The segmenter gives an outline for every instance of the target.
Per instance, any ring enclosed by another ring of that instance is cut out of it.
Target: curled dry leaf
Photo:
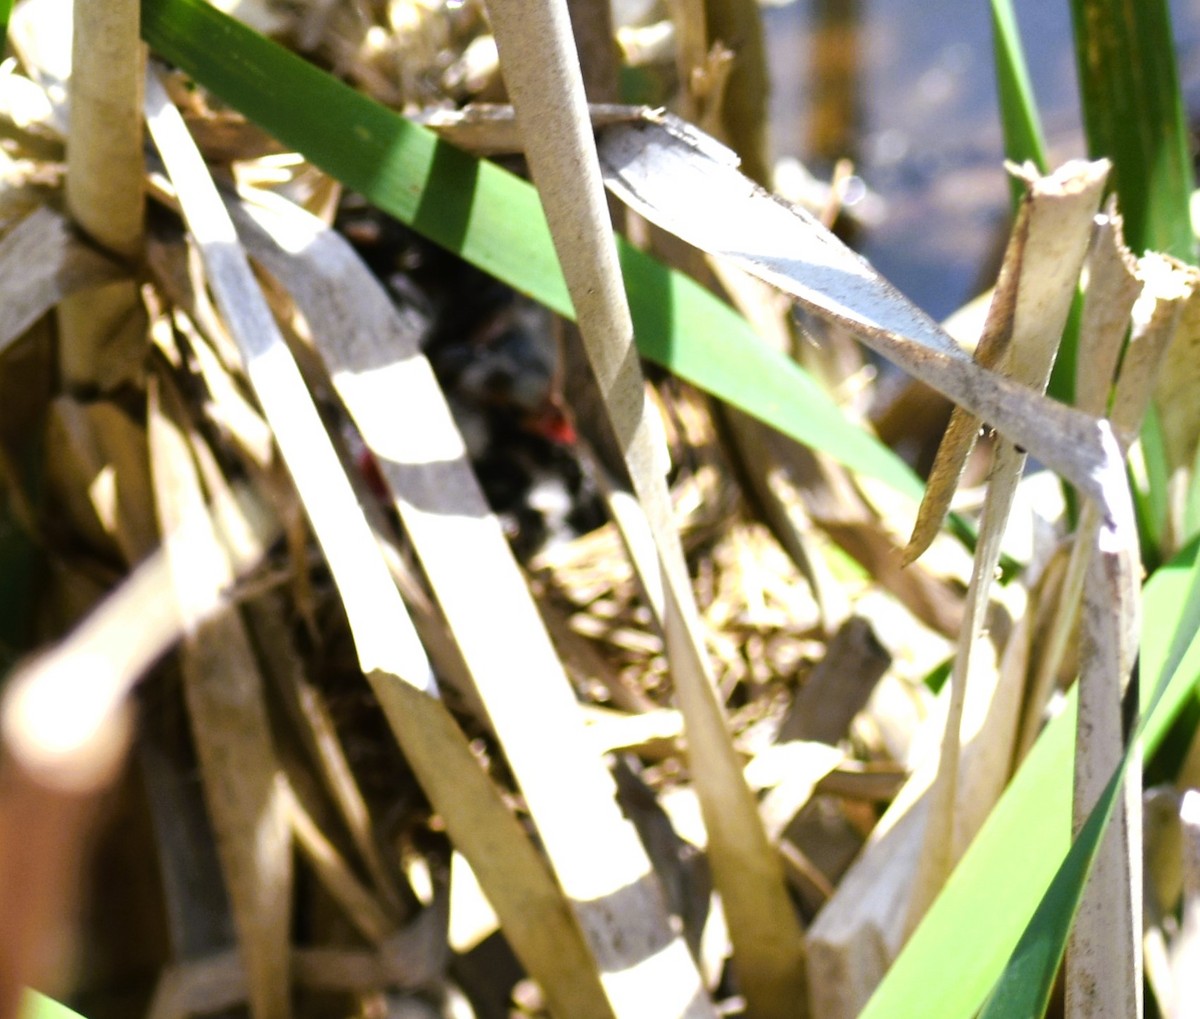
[[[1025,175],[1026,191],[1010,241],[983,336],[975,355],[980,364],[1002,365],[1006,375],[1040,394],[1046,387],[1092,233],[1093,221],[1107,176],[1107,164],[1075,164],[1043,179]],[[984,634],[989,594],[1000,555],[1000,545],[1026,458],[1025,451],[1002,440],[996,447],[966,601],[965,624],[960,630],[950,680],[950,698],[931,815],[909,922],[914,928],[944,883],[975,831],[963,823],[959,787],[962,714],[979,644]],[[934,467],[945,471],[930,482],[906,557],[923,550],[940,524],[971,445],[956,445],[955,423],[965,421],[972,437],[978,424],[958,409]],[[997,763],[1004,774],[984,784],[997,796],[1009,771],[1019,703],[1008,686],[1007,708],[993,715],[993,723],[977,737],[995,744],[987,758]],[[991,806],[980,802],[979,786],[969,796],[974,809]],[[974,814],[982,824],[986,811]]]
[[[975,357],[976,362],[1041,392],[1045,390],[1091,235],[1091,223],[1108,171],[1107,163],[1069,164],[1053,175],[1039,178],[1029,167],[1015,173],[1027,186]],[[943,521],[981,421],[957,407],[937,456],[905,558],[910,563],[926,549]],[[989,501],[1002,498],[999,476],[1006,477],[1005,485],[1016,484],[1012,468],[998,475],[994,468],[989,487]],[[1008,513],[990,513],[991,527],[1002,530]],[[986,567],[986,562],[977,556],[977,566]]]

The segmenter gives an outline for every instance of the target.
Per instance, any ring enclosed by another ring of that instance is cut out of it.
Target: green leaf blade
[[[1114,167],[1112,182],[1124,217],[1126,240],[1134,251],[1159,250],[1190,262],[1195,260],[1195,245],[1189,218],[1189,198],[1193,185],[1186,122],[1181,97],[1169,7],[1166,0],[1071,0],[1078,73],[1090,156],[1111,158]]]

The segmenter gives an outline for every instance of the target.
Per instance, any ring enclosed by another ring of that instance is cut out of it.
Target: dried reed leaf
[[[1090,240],[1107,173],[1107,164],[1078,164],[1049,177],[1025,176],[1026,190],[1008,248],[987,327],[976,354],[981,364],[1002,362],[1007,376],[1041,394],[1045,389]],[[1025,450],[1002,440],[996,447],[967,596],[965,625],[959,632],[950,681],[951,694],[932,811],[928,821],[926,850],[922,855],[910,924],[914,928],[944,883],[975,832],[963,827],[960,806],[961,719],[978,644],[984,639],[985,617],[1002,538],[1026,459]],[[1003,771],[1003,779],[987,784],[997,796],[1008,773],[1015,741],[1016,703],[1004,716],[1007,725],[992,724],[979,738],[995,745],[989,755]],[[978,804],[978,790],[970,791],[971,799]]]
[[[281,797],[285,805],[297,846],[313,869],[317,878],[361,936],[371,943],[379,944],[392,932],[394,925],[376,897],[360,881],[347,861],[321,829],[302,802],[295,788],[283,780],[280,784]]]
[[[607,186],[636,211],[703,250],[729,258],[798,299],[820,317],[841,324],[866,345],[967,408],[1110,509],[1123,527],[1132,524],[1123,469],[1109,425],[1036,395],[977,366],[948,335],[810,217],[749,183],[737,172],[734,154],[666,114],[656,124],[616,125],[599,131],[599,148]],[[709,215],[695,216],[696,203],[702,203]]]
[[[664,635],[676,696],[688,728],[689,763],[708,827],[708,854],[734,945],[734,968],[751,1017],[804,1015],[804,947],[800,926],[785,892],[782,872],[738,768],[704,648],[702,631],[678,535],[674,529],[665,479],[665,451],[660,424],[644,393],[633,333],[565,3],[532,8],[505,0],[490,0],[488,10],[500,52],[503,72],[525,138],[525,153],[544,208],[586,351],[640,506],[647,518],[657,553],[657,563],[635,563],[649,592],[662,587]],[[680,1015],[712,1015],[682,967],[676,977],[684,993]],[[627,1001],[633,1015],[642,1005],[634,994]]]
[[[913,878],[920,864],[937,763],[935,754],[922,754],[919,766],[903,785],[808,931],[812,1013],[826,1019],[851,1019],[859,1013],[903,945],[916,888]],[[963,720],[963,747],[959,805],[964,832],[978,828],[990,809],[987,790],[995,781],[994,747],[979,735],[1014,714],[1020,692],[1019,687],[1001,688],[1000,676],[1009,677],[1011,667],[984,659],[968,687]],[[941,743],[950,692],[947,686],[939,697],[939,709],[930,715],[916,739],[917,744],[933,748]],[[981,789],[980,802],[973,802],[971,791]]]
[[[27,216],[0,241],[0,351],[4,350],[65,297],[120,278],[126,274],[121,267],[78,239],[63,216],[44,205]]]
[[[280,202],[233,207],[250,250],[295,296],[341,396],[377,461],[451,628],[565,889],[602,947],[597,953],[607,973],[625,953],[608,941],[618,935],[597,907],[617,887],[638,889],[626,908],[629,922],[666,925],[665,913],[656,921],[652,877],[634,877],[642,853],[608,793],[606,809],[603,788],[610,781],[582,730],[578,709],[521,575],[469,468],[462,443],[431,370],[382,289],[344,241],[306,213]],[[663,954],[650,961],[669,970],[682,962],[670,953],[686,949],[677,939],[666,937]],[[512,665],[495,648],[521,647],[521,685],[512,684]],[[644,957],[632,943],[621,975],[640,982],[641,975],[628,973]],[[405,406],[421,426],[405,429],[393,416],[397,405]],[[673,977],[657,974],[663,994],[676,994]],[[494,893],[477,860],[466,853],[489,894]],[[539,706],[536,715],[527,709],[531,696]],[[595,853],[603,844],[604,861]]]
[[[898,553],[897,541],[887,522],[867,500],[849,472],[839,464],[774,432],[761,432],[762,437],[778,470],[772,481],[777,488],[792,491],[793,497],[800,500],[813,523],[866,570],[876,585],[894,595],[912,614],[932,629],[946,635],[958,634],[963,621],[962,597],[952,582],[919,564],[905,568]]]
[[[1194,395],[1200,388],[1200,307],[1194,303],[1188,309],[1180,329],[1176,334],[1167,355],[1167,362],[1158,380],[1154,401],[1163,435],[1168,469],[1171,473],[1173,487],[1177,490],[1194,484],[1195,465],[1200,442],[1200,409]],[[1172,521],[1177,541],[1186,538],[1190,530],[1177,519]]]
[[[892,657],[879,641],[868,620],[855,615],[845,622],[829,642],[824,657],[809,676],[791,704],[780,726],[778,738],[782,743],[791,740],[814,740],[834,744],[844,736],[853,718],[866,703],[879,680],[891,665]]]
[[[185,316],[178,316],[177,326],[188,338],[202,377],[207,387],[210,399],[205,408],[207,414],[229,437],[243,455],[262,470],[268,470],[274,458],[274,445],[271,431],[257,410],[243,394],[230,372],[205,337],[200,334]]]
[[[1087,282],[1079,330],[1080,344],[1075,385],[1076,405],[1086,412],[1099,415],[1106,411],[1124,339],[1129,327],[1129,317],[1143,284],[1137,274],[1137,261],[1124,243],[1122,219],[1116,209],[1114,196],[1108,203],[1103,214],[1098,217],[1092,246],[1087,263]]]
[[[316,410],[254,278],[217,191],[174,106],[153,74],[147,76],[147,118],[152,136],[165,161],[180,198],[186,220],[204,259],[214,297],[242,354],[248,376],[275,436],[335,578],[352,622],[373,621],[363,632],[356,631],[361,653],[371,667],[380,662],[399,667],[397,672],[423,690],[433,690],[436,684],[411,627],[395,627],[395,619],[408,619],[392,581],[377,553],[373,539]]]
[[[490,895],[517,955],[541,983],[556,1015],[609,1018],[595,969],[561,893],[517,823],[477,763],[463,735],[442,704],[429,695],[436,688],[428,662],[304,385],[237,243],[235,230],[178,114],[153,76],[147,80],[148,120],[180,196],[186,219],[206,260],[216,299],[246,362],[248,375],[303,499],[341,595],[364,673],[422,786],[444,818],[451,837],[471,863]],[[286,256],[270,243],[262,246],[277,253],[276,275],[286,278],[288,265],[309,272],[299,254],[315,239],[303,213],[305,239]],[[362,409],[378,417],[393,405],[395,392],[389,389]],[[336,337],[347,323],[361,323],[362,316],[339,313],[328,333]],[[395,438],[386,428],[378,451],[385,460]],[[383,302],[389,321],[395,312],[374,283],[375,300]],[[346,246],[342,251],[361,276],[366,273]],[[372,343],[364,351],[370,365],[379,357]],[[413,360],[398,362],[401,375]]]
[[[1119,356],[1129,325],[1129,317],[1143,284],[1137,273],[1137,264],[1124,243],[1121,220],[1111,200],[1105,214],[1099,217],[1087,266],[1088,282],[1082,311],[1076,381],[1076,401],[1081,410],[1100,416],[1106,414]],[[1023,757],[1041,724],[1041,718],[1075,627],[1091,542],[1091,533],[1080,530],[1068,566],[1054,619],[1037,662],[1037,670],[1031,681],[1023,731],[1018,743],[1018,756]],[[1094,511],[1084,509],[1085,518],[1094,519]]]
[[[187,526],[194,537],[189,546],[171,545],[169,557],[175,595],[188,631],[181,653],[181,667],[192,732],[247,977],[247,997],[256,1018],[290,1015],[289,947],[292,880],[291,831],[283,774],[272,745],[261,674],[242,620],[233,612],[221,613],[203,623],[196,622],[196,606],[232,585],[235,572],[206,509],[199,475],[192,456],[182,408],[154,382],[150,389],[149,434],[152,473],[160,523],[165,534]]]

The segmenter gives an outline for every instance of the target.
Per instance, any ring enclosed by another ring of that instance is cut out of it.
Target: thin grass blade
[[[19,1019],[83,1019],[80,1014],[57,1001],[39,992],[31,990],[26,992],[19,1015]]]
[[[1032,162],[1043,175],[1048,172],[1045,140],[1030,80],[1024,51],[1011,0],[991,0],[990,6],[998,95],[1007,159],[1015,163]],[[1014,204],[1019,202],[1022,192],[1020,181],[1015,179],[1011,183]]]

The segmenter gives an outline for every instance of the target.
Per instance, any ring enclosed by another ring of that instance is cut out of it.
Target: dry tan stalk
[[[771,158],[766,105],[769,88],[762,22],[758,6],[733,0],[704,0],[707,34],[712,43],[708,51],[709,61],[723,49],[727,56],[718,59],[724,64],[727,81],[720,95],[710,96],[706,119],[720,128],[718,135],[741,155],[746,175],[760,183],[769,185],[771,178]]]
[[[131,566],[140,561],[158,545],[158,531],[154,516],[147,462],[145,431],[111,401],[81,403],[63,395],[52,402],[47,427],[47,484],[68,509],[80,532],[96,541],[96,548],[110,548]]]
[[[164,533],[186,528],[195,536],[189,546],[172,545],[168,556],[176,599],[188,630],[180,658],[189,719],[201,767],[201,776],[247,976],[248,996],[253,1016],[268,1019],[290,1015],[289,935],[292,893],[291,830],[284,778],[271,741],[262,678],[244,625],[238,615],[228,611],[198,624],[196,607],[233,583],[234,570],[205,506],[199,474],[193,460],[182,409],[153,379],[150,389],[149,436],[156,505]]]
[[[688,726],[689,764],[703,808],[715,883],[720,890],[734,947],[734,966],[751,1017],[804,1015],[805,988],[802,934],[784,887],[782,869],[766,838],[753,800],[742,779],[704,651],[699,620],[667,493],[661,427],[645,395],[582,86],[564,3],[558,2],[531,7],[504,0],[488,3],[506,82],[521,124],[527,158],[542,200],[589,359],[636,494],[653,534],[659,565],[642,580],[650,591],[661,583],[664,600],[663,624],[676,695]],[[697,998],[682,1014],[712,1014]],[[631,1015],[646,1006],[640,995],[630,995]],[[676,977],[682,989],[692,977],[681,968]]]
[[[590,102],[616,102],[619,94],[617,52],[612,7],[608,0],[567,0],[586,93]]]
[[[1025,177],[1027,188],[1009,246],[987,325],[976,356],[980,363],[1003,362],[1005,375],[1040,393],[1045,389],[1091,236],[1093,223],[1107,175],[1106,164],[1093,164],[1044,178]],[[1026,457],[1025,451],[1003,440],[997,444],[967,596],[966,622],[959,634],[950,683],[951,694],[932,809],[909,924],[914,929],[975,833],[957,823],[960,796],[976,794],[960,787],[961,722],[973,657],[983,634],[990,589],[1000,554],[1000,544]],[[980,737],[1001,747],[993,757],[1007,772],[1016,731],[993,726]]]
[[[1137,262],[1124,243],[1122,219],[1117,211],[1114,196],[1108,203],[1103,214],[1097,217],[1096,231],[1087,266],[1087,285],[1080,323],[1080,345],[1075,384],[1076,405],[1086,412],[1099,415],[1107,411],[1112,386],[1134,303],[1144,286],[1137,274]]]
[[[1121,611],[1123,592],[1138,587],[1141,567],[1130,559],[1129,550],[1106,543],[1095,508],[1088,505],[1081,517],[1076,554],[1085,560],[1082,645],[1073,817],[1076,832],[1082,825],[1121,759],[1130,722],[1123,717],[1123,698],[1136,653],[1136,610]],[[1067,1011],[1068,1017],[1141,1015],[1142,1002],[1142,880],[1140,768],[1137,758],[1131,765],[1110,825],[1102,839],[1071,938],[1067,959]],[[1134,311],[1135,329],[1121,366],[1113,399],[1112,416],[1123,446],[1129,444],[1143,416],[1166,351],[1200,285],[1200,272],[1152,253],[1140,260],[1139,273],[1146,287]]]
[[[1188,485],[1194,480],[1196,458],[1200,443],[1200,401],[1194,397],[1200,390],[1200,303],[1194,302],[1189,308],[1168,352],[1166,364],[1157,384],[1154,401],[1159,417],[1168,469],[1171,476],[1171,504],[1164,556],[1172,554],[1174,547],[1186,533],[1180,513]]]
[[[74,6],[66,207],[74,220],[107,251],[131,261],[140,257],[143,238],[143,179],[141,92],[146,50],[139,37],[140,7],[136,0],[79,0]],[[59,308],[61,359],[65,380],[84,387],[99,382],[110,387],[138,370],[144,350],[144,325],[135,284],[120,281],[84,298],[67,298]]]
[[[444,819],[451,838],[469,861],[491,898],[517,956],[544,988],[553,1014],[574,1019],[609,1019],[611,1014],[578,927],[551,875],[474,757],[464,736],[440,701],[430,695],[435,688],[429,664],[298,371],[259,290],[217,191],[179,116],[153,77],[147,86],[148,122],[175,184],[188,223],[208,267],[210,283],[304,503],[341,595],[362,669],[421,784]],[[262,245],[279,257],[270,267],[286,280],[289,268],[312,273],[299,254],[314,239],[310,225],[304,240],[286,255],[270,241]],[[334,286],[334,326],[321,332],[336,336],[362,319],[337,303],[352,299]],[[390,410],[399,390],[389,387],[379,401],[358,409],[377,417]],[[375,283],[376,301],[382,301],[395,338],[395,312]],[[389,418],[381,445],[385,458],[395,437]],[[514,672],[504,665],[503,681],[512,702]],[[494,650],[505,641],[485,640],[484,651],[495,660]],[[346,248],[344,255],[362,276],[367,272]],[[361,353],[374,360],[381,354],[369,344]],[[397,365],[402,375],[413,362],[411,358]],[[303,223],[320,223],[297,211]],[[536,766],[553,773],[540,758]]]
[[[74,11],[68,156],[67,207],[74,220],[103,247],[123,258],[134,259],[141,255],[143,224],[142,85],[144,73],[145,49],[139,35],[140,8],[136,0],[76,0]]]
[[[705,111],[702,105],[703,96],[699,94],[701,83],[698,79],[709,53],[709,42],[705,14],[704,0],[668,0],[676,35],[675,60],[678,77],[681,84],[682,115],[691,122],[699,122]]]

